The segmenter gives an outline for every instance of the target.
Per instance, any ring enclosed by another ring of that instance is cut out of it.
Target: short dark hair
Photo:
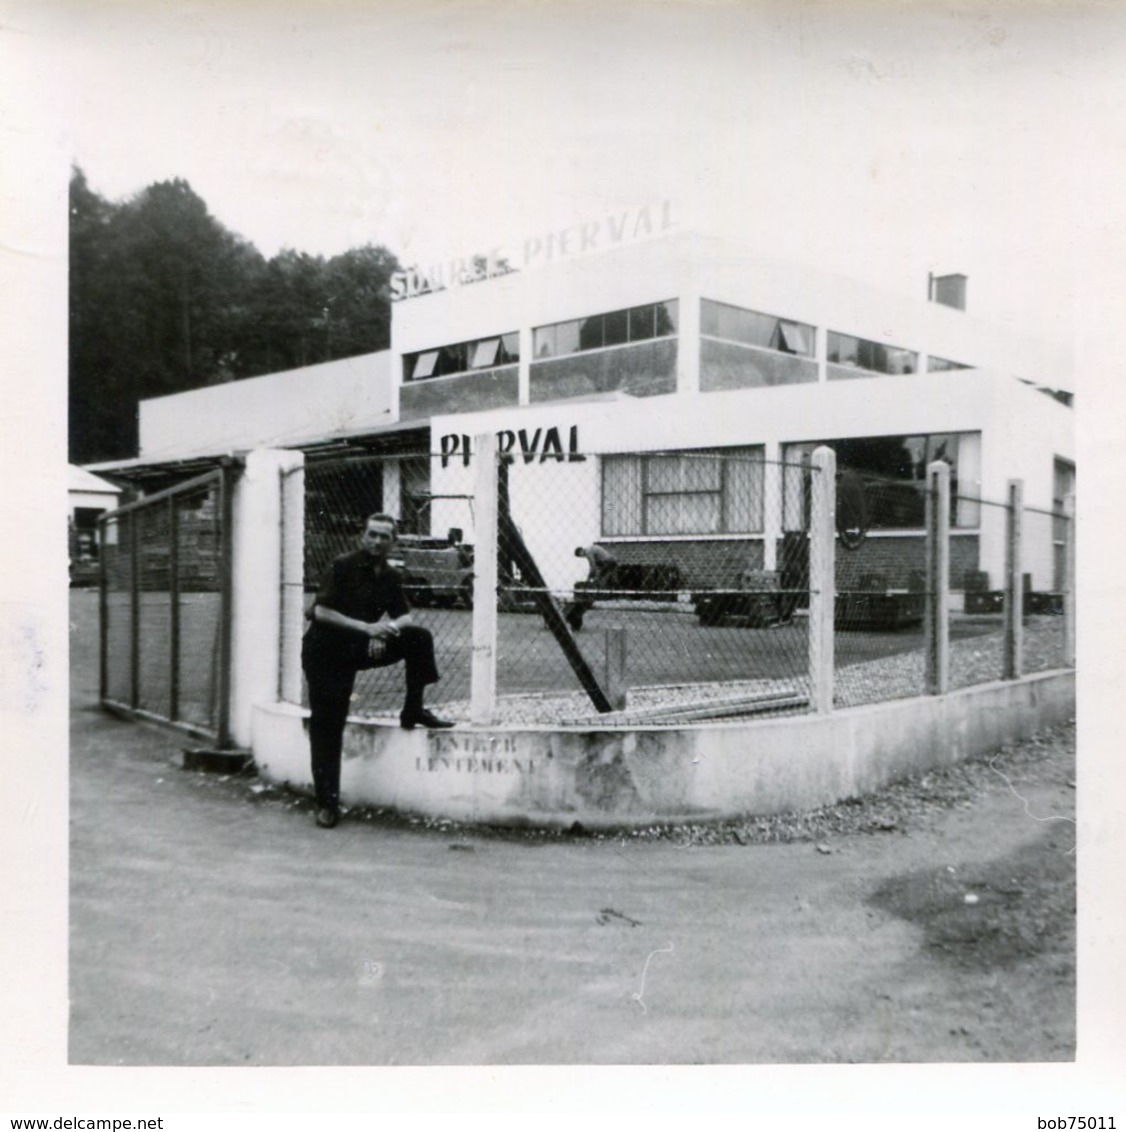
[[[374,521],[385,523],[389,523],[392,527],[393,533],[397,535],[398,521],[394,516],[381,512],[369,514],[364,522],[363,527],[366,531],[368,524]]]

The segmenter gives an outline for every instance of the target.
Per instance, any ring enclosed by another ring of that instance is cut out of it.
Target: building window
[[[701,299],[701,334],[705,336],[807,357],[814,356],[815,331],[812,325],[761,313],[706,299]]]
[[[404,381],[414,381],[513,364],[519,362],[519,335],[515,332],[454,344],[405,355],[403,359]]]
[[[603,536],[737,534],[761,532],[763,528],[763,449],[750,447],[670,453],[606,456],[602,462],[602,528]]]
[[[827,341],[827,361],[832,364],[889,374],[912,374],[918,371],[918,356],[916,352],[836,332],[830,330]]]
[[[431,350],[416,356],[408,371],[408,380],[415,380],[435,376],[435,371],[439,354],[439,350]]]
[[[1074,495],[1076,488],[1076,466],[1071,461],[1056,457],[1053,462],[1053,500],[1052,504],[1053,518],[1053,588],[1058,592],[1063,592],[1067,579],[1066,549],[1069,523],[1074,520],[1069,520],[1064,513],[1065,501],[1068,495]]]
[[[678,300],[670,300],[539,327],[533,331],[533,355],[536,360],[563,356],[574,353],[676,335],[678,325]]]
[[[809,459],[814,449],[823,444],[836,452],[838,472],[848,469],[859,474],[865,485],[870,530],[922,530],[925,520],[925,482],[927,465],[940,459],[950,465],[951,524],[957,528],[977,527],[980,522],[980,488],[981,438],[979,433],[948,433],[927,435],[854,438],[788,444],[783,447],[783,509],[785,530],[802,530],[808,525]]]

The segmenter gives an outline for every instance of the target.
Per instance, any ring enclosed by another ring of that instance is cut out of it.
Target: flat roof
[[[394,443],[396,439],[418,438],[429,433],[429,420],[418,422],[397,422],[351,430],[342,430],[329,435],[311,435],[301,440],[290,440],[283,444],[259,446],[306,452],[313,457],[360,452],[376,447],[402,452],[412,450],[402,443]],[[143,456],[88,465],[91,469],[132,482],[200,474],[222,465],[223,461],[240,460],[252,449],[243,447],[209,451],[186,451],[181,454],[167,453],[159,457]],[[105,490],[121,490],[107,484]]]

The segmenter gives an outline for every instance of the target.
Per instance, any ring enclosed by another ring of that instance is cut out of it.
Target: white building
[[[525,258],[447,265],[443,280],[412,274],[397,281],[391,351],[142,402],[140,458],[113,467],[143,484],[185,472],[220,455],[260,446],[385,453],[433,452],[433,461],[388,462],[382,507],[406,517],[408,495],[434,495],[427,521],[434,534],[469,526],[464,497],[472,490],[471,437],[493,431],[513,456],[511,508],[550,585],[570,585],[580,571],[570,549],[595,539],[613,547],[622,563],[678,566],[687,584],[749,566],[775,569],[787,530],[802,526],[799,482],[781,469],[822,442],[836,446],[839,463],[863,472],[921,477],[926,463],[940,457],[950,462],[957,501],[952,512],[951,585],[981,570],[998,586],[1003,566],[1002,512],[975,501],[1004,502],[1009,479],[1023,480],[1025,505],[1051,512],[1074,487],[1073,375],[1068,354],[975,319],[961,309],[966,280],[947,275],[915,298],[884,293],[853,280],[765,260],[706,236],[667,232],[640,213],[628,225],[555,234],[549,260],[542,239]],[[921,504],[873,515],[869,536],[856,553],[839,559],[854,574],[877,573],[899,588],[922,559]],[[705,469],[694,479],[672,458],[647,455],[722,450],[747,457],[749,507],[732,507],[729,482]],[[1059,588],[1059,562],[1049,536],[1025,564],[1035,590]]]
[[[99,549],[98,538],[98,520],[101,515],[117,507],[122,493],[120,488],[78,466],[68,465],[68,539],[72,578],[86,566],[90,578],[94,576],[90,571],[97,561]]]

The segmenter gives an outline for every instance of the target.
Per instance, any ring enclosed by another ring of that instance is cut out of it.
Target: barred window
[[[536,328],[533,333],[533,355],[536,360],[562,356],[580,352],[675,335],[678,327],[678,300],[671,300],[591,316]]]
[[[763,530],[763,448],[750,447],[669,453],[608,456],[602,460],[602,527],[604,535],[671,535],[755,533]]]
[[[814,354],[815,330],[811,325],[706,299],[701,299],[701,335],[811,358]]]

